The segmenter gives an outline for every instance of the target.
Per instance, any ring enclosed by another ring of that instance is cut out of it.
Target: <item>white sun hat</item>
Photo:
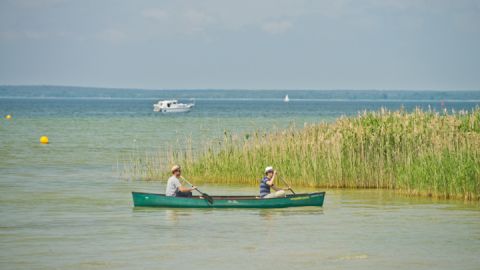
[[[265,168],[265,173],[267,173],[274,170],[272,166],[269,166]]]

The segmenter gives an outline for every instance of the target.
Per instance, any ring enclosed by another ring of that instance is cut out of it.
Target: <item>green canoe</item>
[[[289,207],[312,206],[323,207],[325,192],[308,193],[292,195],[282,198],[262,199],[255,196],[212,196],[213,200],[213,203],[209,203],[206,199],[198,196],[194,196],[191,198],[173,197],[169,197],[162,194],[132,192],[134,207],[156,207],[179,208],[282,208]]]

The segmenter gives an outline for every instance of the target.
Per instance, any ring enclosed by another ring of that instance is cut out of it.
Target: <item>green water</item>
[[[159,183],[117,181],[106,173],[88,181],[73,171],[64,171],[65,176],[50,176],[48,180],[40,178],[33,191],[26,183],[10,184],[8,194],[2,193],[1,206],[2,212],[0,244],[2,248],[0,259],[2,269],[229,269],[263,269],[271,265],[281,269],[478,269],[480,244],[480,212],[477,205],[468,205],[461,203],[395,196],[387,191],[350,191],[328,190],[324,209],[309,207],[295,209],[255,210],[132,209],[130,190],[151,191],[162,191],[165,187]],[[207,186],[203,189],[215,194],[251,194],[256,188]]]
[[[480,206],[478,202],[470,203],[400,196],[388,191],[355,191],[327,190],[324,208],[304,208],[269,210],[133,209],[130,191],[164,192],[165,181],[128,181],[119,177],[123,160],[131,153],[161,151],[167,147],[184,147],[184,138],[191,138],[193,146],[201,146],[205,139],[221,139],[225,129],[236,132],[287,126],[294,122],[301,126],[305,122],[329,120],[337,116],[333,109],[346,110],[351,104],[306,101],[302,104],[290,103],[305,111],[291,114],[281,101],[267,108],[261,101],[249,106],[253,101],[230,101],[235,110],[224,107],[209,110],[218,101],[199,102],[197,110],[183,116],[159,116],[151,113],[151,102],[140,100],[134,109],[129,108],[129,100],[111,101],[20,100],[0,99],[0,114],[13,113],[12,121],[0,120],[0,269],[300,269],[480,269]],[[211,194],[257,194],[257,187],[219,186],[202,186],[202,190]],[[40,135],[48,135],[51,143],[45,146],[38,143]],[[369,107],[380,107],[382,103],[370,103]],[[311,191],[297,187],[296,192]]]

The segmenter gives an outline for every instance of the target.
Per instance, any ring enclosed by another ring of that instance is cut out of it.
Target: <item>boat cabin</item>
[[[173,105],[175,105],[179,102],[176,100],[163,100],[165,101],[161,101],[157,104],[162,108],[169,108]]]

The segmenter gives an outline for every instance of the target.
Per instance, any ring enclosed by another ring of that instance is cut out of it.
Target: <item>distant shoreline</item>
[[[181,88],[156,88],[128,87],[94,86],[85,86],[63,85],[35,84],[0,84],[0,89],[4,87],[20,87],[43,88],[68,88],[81,90],[84,89],[116,90],[127,91],[131,90],[138,91],[317,91],[322,92],[339,91],[350,92],[348,91],[357,92],[365,91],[376,92],[473,92],[480,91],[480,89],[434,89],[430,88],[426,89],[346,89],[342,88],[334,89],[301,88],[296,89],[294,88],[283,89],[263,88],[254,89],[254,88]]]
[[[380,101],[389,103],[390,102],[401,102],[412,103],[419,102],[423,103],[434,102],[443,102],[452,103],[463,102],[480,103],[480,99],[476,100],[466,100],[459,99],[453,100],[449,99],[441,100],[431,100],[433,99],[418,100],[410,99],[412,100],[392,99],[326,99],[294,99],[290,101],[313,102],[378,102]],[[126,97],[125,98],[119,97],[44,97],[12,96],[0,96],[0,99],[21,99],[44,100],[147,100],[158,99],[154,97],[146,98],[140,98],[134,97],[130,98]],[[195,100],[216,101],[281,101],[281,100],[269,98],[260,99],[248,98],[195,98]]]

